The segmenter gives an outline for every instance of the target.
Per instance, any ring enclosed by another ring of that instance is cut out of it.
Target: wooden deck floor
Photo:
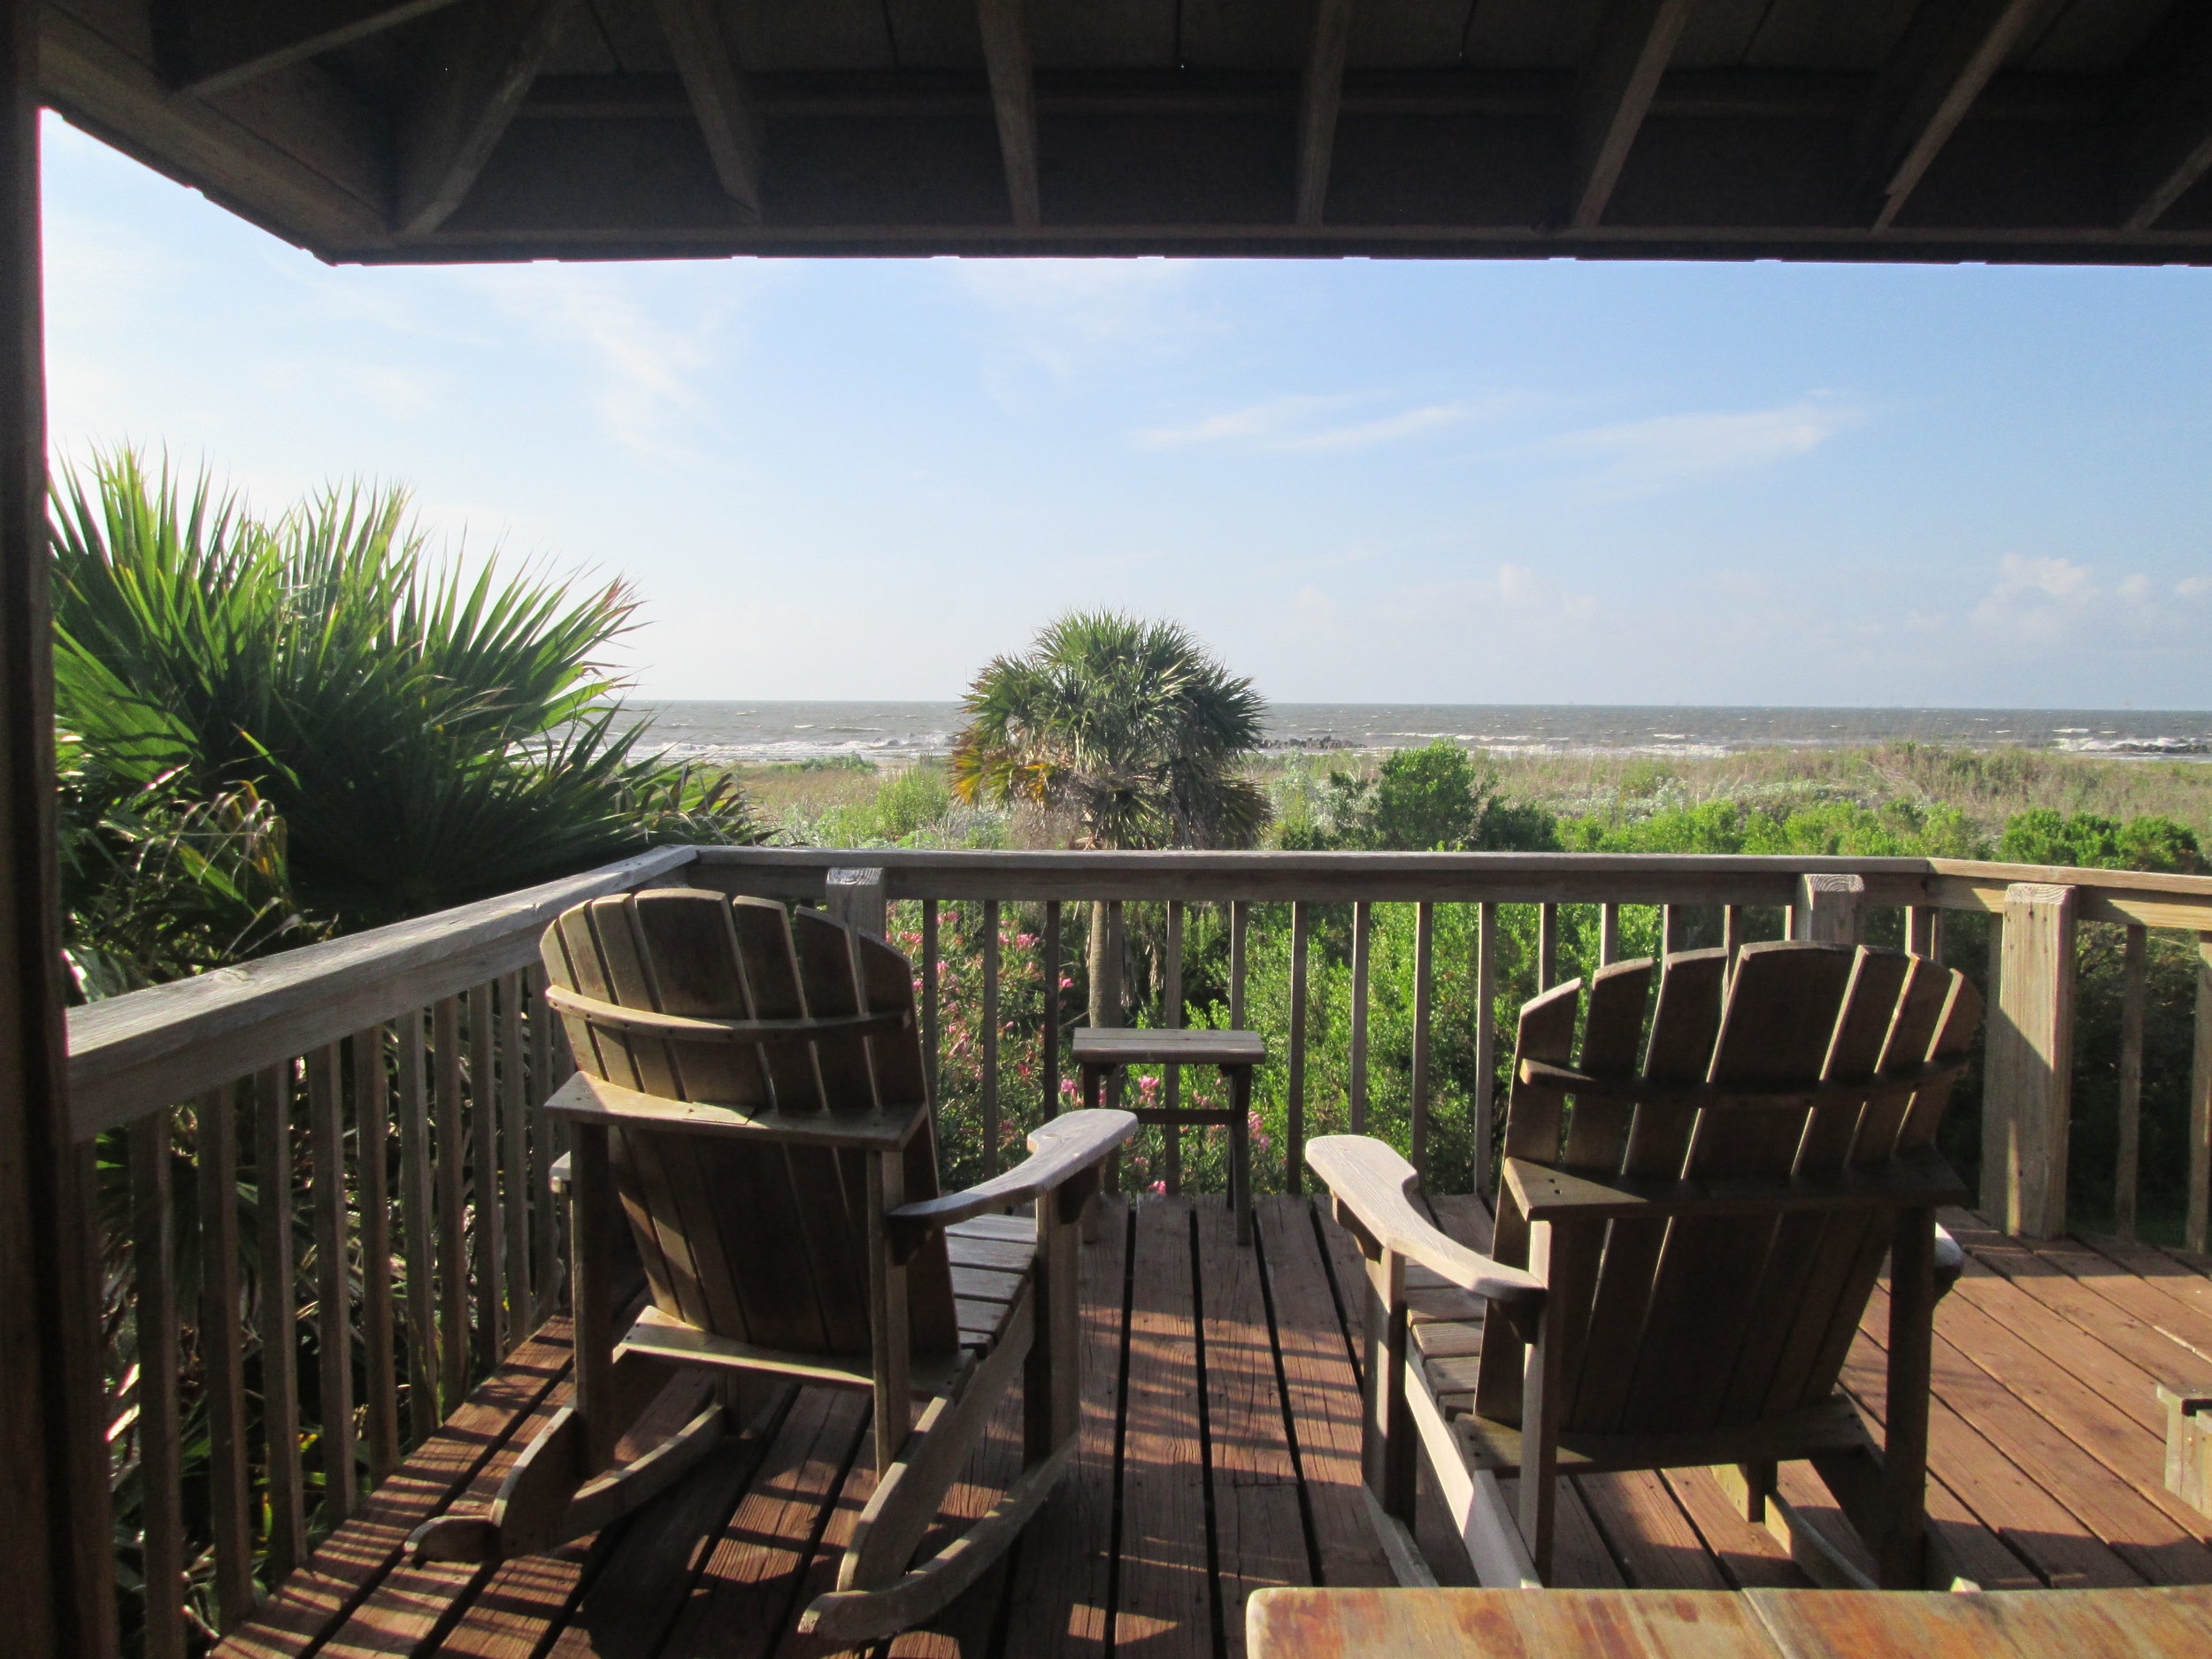
[[[1303,1200],[1263,1200],[1257,1249],[1240,1251],[1218,1202],[1156,1199],[1112,1213],[1086,1259],[1085,1439],[1076,1471],[1003,1562],[931,1629],[907,1633],[877,1653],[987,1659],[1122,1652],[1171,1659],[1240,1654],[1243,1596],[1259,1585],[1388,1583],[1357,1488],[1357,1418],[1350,1245]],[[425,1516],[487,1494],[566,1387],[565,1338],[557,1325],[525,1347],[221,1651],[227,1655],[446,1655],[488,1659],[750,1659],[810,1651],[790,1630],[798,1609],[826,1584],[870,1481],[862,1397],[818,1390],[794,1391],[716,1451],[685,1484],[615,1532],[499,1570],[404,1564],[403,1538]],[[1987,1588],[2212,1583],[2212,1522],[2163,1492],[2157,1380],[2212,1379],[2212,1277],[2161,1250],[2072,1241],[2029,1248],[1962,1215],[1946,1218],[1970,1251],[1966,1277],[1939,1313],[1930,1502],[1935,1524]],[[1563,1508],[1563,1583],[1734,1589],[1802,1583],[1774,1540],[1734,1516],[1707,1474],[1582,1478]],[[1882,1310],[1877,1303],[1847,1379],[1865,1406],[1879,1409]],[[955,1502],[984,1502],[1016,1447],[1010,1417]],[[1474,1200],[1437,1200],[1440,1219],[1471,1243],[1485,1242],[1488,1220]],[[1424,1536],[1447,1582],[1467,1578],[1455,1543]]]

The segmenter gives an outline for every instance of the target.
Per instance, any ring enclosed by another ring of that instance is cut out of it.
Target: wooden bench
[[[1182,1106],[1139,1109],[1134,1113],[1140,1124],[1179,1126],[1227,1125],[1231,1145],[1230,1194],[1238,1244],[1248,1246],[1252,1238],[1249,1136],[1253,1069],[1267,1060],[1264,1040],[1256,1031],[1192,1029],[1083,1028],[1074,1033],[1071,1057],[1081,1071],[1083,1103],[1095,1108],[1103,1098],[1107,1079],[1118,1069],[1134,1064],[1216,1065],[1220,1069],[1232,1096],[1227,1109]]]

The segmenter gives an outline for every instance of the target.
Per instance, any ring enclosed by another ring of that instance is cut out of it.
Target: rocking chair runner
[[[535,1553],[600,1527],[669,1486],[722,1432],[718,1402],[618,1468],[618,1443],[681,1375],[768,1375],[872,1392],[878,1479],[831,1590],[808,1608],[800,1628],[838,1641],[871,1640],[931,1617],[975,1578],[1048,1494],[1076,1447],[1079,1412],[1077,1267],[1079,1221],[1103,1162],[1136,1126],[1128,1112],[1064,1113],[1029,1137],[1033,1157],[968,1192],[941,1196],[908,961],[883,942],[816,912],[688,888],[607,896],[567,911],[543,937],[549,1003],[563,1014],[580,1073],[547,1106],[572,1124],[577,1394],[518,1459],[488,1516],[448,1515],[418,1531],[419,1556],[481,1561]],[[1025,1467],[996,1506],[928,1562],[910,1563],[968,1454],[1018,1376],[1024,1392]],[[614,1340],[618,1196],[641,1259],[651,1300],[618,1343]],[[1034,1223],[996,1213],[1033,1202]]]
[[[1924,1495],[1933,1305],[1948,1281],[1934,1210],[1966,1195],[1932,1144],[1982,1006],[1964,977],[1930,960],[1827,945],[1782,942],[1668,956],[1640,1070],[1635,1058],[1655,971],[1649,959],[1609,965],[1592,976],[1579,1069],[1570,1069],[1583,982],[1560,985],[1521,1010],[1492,1256],[1446,1238],[1415,1205],[1416,1171],[1382,1142],[1348,1135],[1317,1140],[1306,1155],[1370,1262],[1365,1475],[1378,1520],[1404,1573],[1421,1572],[1409,1540],[1417,1449],[1425,1451],[1484,1583],[1509,1586],[1549,1579],[1558,1474],[1720,1465],[1755,1522],[1775,1503],[1800,1561],[1829,1582],[1868,1583],[1848,1541],[1826,1537],[1774,1494],[1778,1462],[1809,1458],[1876,1563],[1881,1587],[1918,1587],[1931,1579]],[[1891,1264],[1886,1433],[1879,1451],[1837,1380],[1886,1254]],[[1498,1481],[1518,1475],[1517,1526]]]

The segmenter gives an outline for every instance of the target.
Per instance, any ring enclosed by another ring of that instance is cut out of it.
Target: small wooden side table
[[[1184,1107],[1135,1110],[1140,1124],[1183,1126],[1224,1125],[1229,1128],[1231,1145],[1231,1199],[1239,1245],[1251,1242],[1249,1125],[1253,1068],[1267,1059],[1264,1041],[1258,1032],[1178,1028],[1079,1028],[1072,1036],[1072,1060],[1081,1069],[1083,1102],[1089,1108],[1101,1104],[1108,1075],[1130,1064],[1210,1064],[1218,1066],[1230,1090],[1231,1104],[1227,1109]]]

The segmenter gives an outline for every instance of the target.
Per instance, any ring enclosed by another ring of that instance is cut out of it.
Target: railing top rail
[[[635,887],[694,862],[697,849],[669,846],[520,891],[73,1009],[68,1015],[72,1128],[81,1140],[303,1052],[534,961],[538,933],[561,910],[591,897]]]

